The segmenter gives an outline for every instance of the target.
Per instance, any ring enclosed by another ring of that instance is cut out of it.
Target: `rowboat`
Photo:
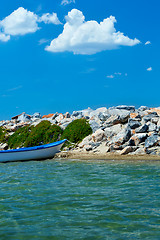
[[[33,147],[22,148],[16,149],[6,150],[0,151],[0,162],[6,162],[19,161],[36,160],[40,160],[52,158],[58,152],[59,152],[63,144],[65,143],[66,139],[52,143],[47,144]]]

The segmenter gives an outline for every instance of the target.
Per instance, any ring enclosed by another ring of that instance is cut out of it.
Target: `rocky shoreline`
[[[105,159],[114,159],[115,157],[130,156],[133,158],[136,156],[144,157],[145,159],[149,156],[156,159],[160,158],[160,107],[154,108],[143,106],[137,109],[133,106],[127,106],[123,105],[109,108],[104,107],[93,110],[89,108],[84,110],[75,111],[71,114],[67,112],[66,114],[58,113],[50,114],[42,116],[38,113],[36,113],[31,116],[27,114],[23,113],[14,117],[10,120],[6,121],[0,121],[0,126],[7,130],[11,136],[18,128],[27,125],[33,125],[35,126],[43,120],[47,120],[51,122],[51,124],[55,124],[59,126],[64,130],[68,125],[68,124],[77,119],[83,118],[87,119],[92,129],[93,133],[85,138],[80,143],[71,145],[73,146],[64,150],[61,157],[65,154],[71,158],[77,156],[85,156],[88,158],[91,156],[97,158],[100,156]],[[7,149],[7,143],[0,143],[0,150]]]

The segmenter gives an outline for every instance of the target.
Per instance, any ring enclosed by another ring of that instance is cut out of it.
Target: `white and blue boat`
[[[19,161],[38,160],[42,160],[46,159],[53,158],[55,154],[59,152],[63,144],[65,143],[66,139],[52,143],[47,144],[33,147],[22,148],[16,149],[6,150],[0,151],[0,162],[6,162]]]

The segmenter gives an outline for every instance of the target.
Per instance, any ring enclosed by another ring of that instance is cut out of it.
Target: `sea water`
[[[46,161],[15,162],[15,163],[0,164],[0,239],[33,240],[31,239],[56,240],[76,240],[83,239],[87,240],[114,239],[124,240],[129,239],[137,239],[160,240],[160,162],[145,162],[141,161],[137,162],[128,161],[102,161],[55,160],[48,160]]]

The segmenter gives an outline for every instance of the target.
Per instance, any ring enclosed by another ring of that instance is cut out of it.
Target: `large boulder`
[[[160,147],[158,146],[153,146],[155,147],[151,147],[146,149],[146,153],[152,155],[160,155]]]
[[[100,144],[99,142],[99,146],[96,146],[93,151],[94,152],[98,152],[102,154],[106,154],[106,151],[107,153],[109,149],[108,145],[107,147],[105,142],[101,142]]]
[[[154,116],[151,120],[152,123],[157,124],[160,118],[158,117],[160,116],[156,116],[155,118]]]
[[[94,133],[92,134],[92,138],[94,142],[99,142],[103,140],[101,139],[103,139],[105,135],[104,136],[104,131],[100,129],[99,129]]]
[[[113,144],[119,146],[121,145],[130,139],[131,135],[131,129],[127,127],[123,129],[114,137],[113,137],[112,141],[108,144],[112,145]]]
[[[103,108],[98,108],[95,110],[90,111],[89,113],[89,117],[92,119],[94,119],[94,117],[98,117],[98,115],[102,113],[107,114],[108,114],[107,108],[105,107],[101,107]]]
[[[146,133],[147,132],[149,127],[148,126],[147,124],[143,124],[143,125],[135,129],[135,132],[138,133]]]
[[[90,120],[89,123],[92,129],[93,133],[101,127],[99,123],[98,123],[94,120]]]
[[[73,120],[74,119],[68,118],[64,118],[59,124],[60,127],[64,130]]]
[[[160,107],[156,107],[158,108],[150,108],[148,112],[149,113],[151,113],[156,112],[158,116],[159,115],[160,117]]]
[[[41,119],[42,117],[40,113],[37,112],[32,115],[32,119]]]
[[[136,149],[138,150],[136,150],[130,154],[133,155],[142,155],[146,154],[144,147],[141,146]]]
[[[122,124],[116,124],[116,125],[109,127],[108,127],[104,129],[104,134],[106,137],[106,138],[110,140],[113,136],[119,133],[122,129]]]
[[[129,145],[134,146],[136,146],[145,141],[145,140],[148,136],[148,134],[146,133],[137,133],[135,134],[131,137],[129,141]]]
[[[90,135],[86,137],[81,141],[83,142],[79,143],[78,147],[81,148],[83,148],[86,144],[86,146],[90,145],[93,141],[92,139],[92,135]]]
[[[130,118],[141,118],[141,116],[136,112],[132,112],[134,113],[130,113]]]
[[[30,116],[24,113],[22,114],[20,116],[19,115],[17,120],[20,121],[25,122],[29,122],[31,120]]]
[[[148,132],[153,132],[157,131],[157,125],[151,122],[147,122],[146,124],[148,127]]]
[[[7,150],[8,148],[8,144],[6,143],[0,143],[0,150]]]
[[[127,123],[130,116],[130,113],[127,111],[124,110],[120,112],[122,113],[119,115],[120,122],[123,123]]]
[[[98,114],[98,118],[102,121],[104,122],[105,121],[111,116],[106,110],[105,112],[101,112]]]
[[[131,129],[135,129],[141,126],[141,123],[135,119],[130,118],[128,121],[128,124]]]
[[[129,153],[134,151],[136,149],[134,147],[130,146],[126,146],[120,153],[121,155],[125,155]]]
[[[51,114],[44,115],[43,114],[42,119],[51,119],[52,120],[56,118],[59,114],[57,113],[49,113]]]
[[[138,108],[139,113],[140,112],[144,111],[149,110],[149,107],[145,106],[142,106]]]
[[[122,120],[124,118],[126,121],[128,119],[130,115],[130,111],[121,109],[113,108],[109,108],[108,110],[108,114],[113,115],[120,116]]]
[[[111,116],[105,121],[104,126],[108,127],[111,126],[116,125],[114,124],[119,124],[120,123],[120,119],[118,115],[113,115]]]
[[[78,119],[84,117],[89,117],[90,115],[90,114],[94,111],[90,108],[86,109],[77,111],[73,111],[72,115],[70,116],[73,118],[77,118]]]
[[[71,116],[69,112],[66,112],[64,115],[65,118],[70,118]]]
[[[125,110],[133,112],[135,111],[135,106],[134,106],[120,105],[119,106],[108,108],[110,109],[114,109]]]
[[[151,112],[153,113],[148,114],[143,117],[143,121],[146,122],[151,121],[152,118],[158,117],[158,114],[155,112]]]
[[[158,136],[158,134],[153,133],[153,134],[150,135],[145,141],[145,148],[147,148],[152,147],[158,144],[158,139],[159,141]]]
[[[83,117],[82,112],[83,111],[73,111],[72,115],[70,116],[73,118],[82,118]]]
[[[56,122],[60,123],[64,118],[64,115],[61,113],[55,118]]]
[[[6,125],[6,121],[2,120],[4,121],[0,121],[0,127]]]
[[[157,123],[157,131],[160,131],[160,118]]]

